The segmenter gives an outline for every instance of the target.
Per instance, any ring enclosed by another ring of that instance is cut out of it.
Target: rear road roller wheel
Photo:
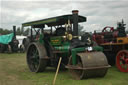
[[[27,52],[27,63],[30,70],[30,71],[35,72],[40,72],[44,71],[47,65],[47,59],[44,58],[47,56],[47,55],[45,47],[41,44],[39,43],[33,43],[29,45]]]
[[[116,57],[116,65],[118,69],[122,72],[128,72],[128,51],[126,50],[122,50],[120,51],[119,51]]]
[[[107,61],[107,59],[105,55],[101,52],[92,52],[88,53],[78,53],[77,56],[77,63],[76,65],[72,65],[72,57],[70,57],[69,62],[67,68],[68,68],[70,73],[74,79],[82,79],[86,78],[99,77],[104,77],[106,75],[107,71],[110,66]]]

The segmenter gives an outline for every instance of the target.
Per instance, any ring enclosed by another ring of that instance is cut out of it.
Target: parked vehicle
[[[104,51],[103,51],[107,57],[107,58],[109,62],[109,64],[113,65],[116,64],[117,68],[122,72],[128,72],[128,49],[127,51],[128,47],[128,36],[126,35],[125,28],[126,28],[123,19],[122,22],[118,22],[117,27],[115,30],[114,27],[108,26],[104,28],[103,29],[101,32],[94,31],[93,38],[94,41],[98,43],[97,44],[103,47],[104,49]]]
[[[78,10],[76,10],[72,11],[73,14],[59,16],[51,18],[40,20],[36,21],[28,22],[22,24],[23,28],[27,26],[31,26],[31,35],[29,38],[29,45],[27,49],[26,56],[27,54],[27,63],[30,70],[30,71],[35,72],[41,72],[45,70],[47,66],[51,67],[55,67],[56,68],[60,57],[62,57],[62,61],[60,67],[60,69],[63,69],[68,68],[74,79],[80,79],[94,77],[103,77],[106,75],[107,71],[110,66],[107,61],[106,57],[102,51],[102,47],[98,46],[93,46],[93,42],[88,36],[87,40],[84,41],[84,36],[79,36],[78,33],[78,23],[87,21],[86,20],[86,17],[78,15]],[[48,33],[47,28],[45,28],[46,24],[50,29]],[[33,31],[37,32],[36,33],[36,35],[33,35]]]
[[[17,35],[16,38],[19,42],[18,47],[20,52],[25,52],[25,47],[23,43],[24,38],[28,38],[26,36],[20,35],[21,36]]]
[[[16,26],[13,26],[13,33],[12,33],[5,35],[1,35],[0,38],[0,51],[1,53],[6,52],[18,52],[18,45],[19,43],[17,39],[16,38]]]

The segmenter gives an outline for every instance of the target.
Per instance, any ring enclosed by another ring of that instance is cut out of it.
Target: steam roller
[[[69,62],[67,67],[69,70],[69,71],[74,79],[78,79],[78,80],[86,78],[99,77],[104,77],[107,72],[109,66],[105,55],[101,52],[90,52],[84,53],[84,52],[82,53],[77,53],[77,59],[76,66],[72,65],[72,56],[70,57]]]
[[[103,48],[99,46],[95,46],[93,40],[92,42],[91,36],[87,34],[79,35],[78,23],[84,22],[86,21],[86,17],[79,15],[78,14],[78,10],[74,10],[73,9],[72,14],[59,16],[41,20],[23,23],[22,25],[23,27],[30,26],[31,26],[31,36],[27,39],[31,40],[28,42],[30,42],[27,48],[27,53],[26,51],[27,57],[27,63],[30,70],[31,71],[36,73],[45,71],[46,67],[53,67],[57,68],[57,67],[60,57],[62,57],[62,62],[61,60],[60,69],[62,70],[67,68],[74,79],[80,79],[94,77],[104,77],[107,72],[108,68],[110,67],[107,61],[106,56],[101,52],[103,52]],[[46,25],[52,28],[48,31],[46,28],[45,30],[45,25]],[[53,27],[55,27],[55,30],[52,30]],[[34,34],[35,31],[36,33],[36,35],[32,35]]]

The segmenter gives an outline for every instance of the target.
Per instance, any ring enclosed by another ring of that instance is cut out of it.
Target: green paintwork
[[[44,35],[42,34],[40,34],[39,41],[40,43],[44,44],[44,39],[43,41]]]
[[[76,55],[78,52],[82,52],[85,51],[86,47],[82,47],[80,48],[74,48],[71,50],[72,58],[72,64],[75,65],[76,65],[77,58]]]
[[[30,22],[23,23],[22,25],[23,27],[30,26],[38,26],[36,27],[41,26],[47,25],[50,26],[54,26],[63,25],[68,22],[69,19],[71,23],[73,23],[73,19],[72,15],[68,14],[70,15],[64,15],[51,18],[39,20]],[[80,14],[78,20],[79,18],[79,22],[85,22],[86,21],[86,17],[80,16]]]
[[[54,47],[56,51],[57,50],[63,52],[69,52],[69,50],[70,46],[68,45],[65,45],[61,46],[56,46]]]
[[[86,51],[87,49],[87,47],[83,47],[79,48],[74,48],[71,50],[72,58],[72,64],[75,65],[76,65],[77,58],[76,54],[77,56],[77,53]],[[103,51],[103,48],[100,46],[94,46],[93,49],[93,51]]]
[[[56,18],[52,18],[54,19],[43,20],[31,22],[25,23],[24,22],[23,26],[28,26],[37,25],[49,23],[56,22]]]
[[[70,42],[64,41],[62,37],[60,36],[56,36],[58,37],[51,37],[50,39],[50,43],[54,48],[56,51],[67,52],[69,52],[70,44]]]
[[[51,45],[61,45],[62,43],[62,37],[60,36],[56,36],[58,37],[51,37],[50,40]]]
[[[55,50],[63,52],[69,52],[70,47],[70,43],[68,42],[61,42],[61,45],[57,46],[59,45],[54,46]]]
[[[95,51],[103,51],[103,47],[99,46],[94,46],[93,49]]]

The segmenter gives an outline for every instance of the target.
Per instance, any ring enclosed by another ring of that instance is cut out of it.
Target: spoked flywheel
[[[128,72],[128,51],[126,50],[122,50],[120,51],[119,51],[116,57],[116,65],[118,69],[122,72]]]
[[[44,71],[47,65],[47,60],[45,58],[47,55],[45,48],[42,44],[38,43],[33,43],[29,45],[27,52],[27,61],[29,68],[32,72],[40,72]]]
[[[70,73],[74,79],[80,79],[94,77],[104,77],[106,75],[108,68],[109,66],[110,68],[110,66],[107,61],[106,56],[101,52],[92,52],[88,53],[77,53],[77,61],[76,63],[78,64],[74,65],[72,63],[72,57],[70,57],[69,62],[69,63],[66,67],[69,69]]]

